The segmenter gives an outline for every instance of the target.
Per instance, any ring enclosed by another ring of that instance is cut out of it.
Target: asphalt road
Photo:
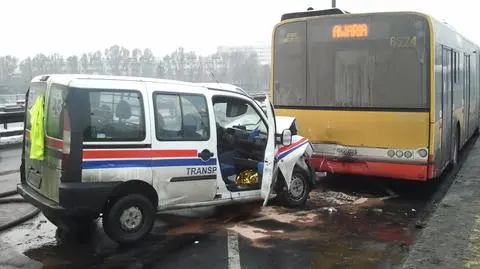
[[[0,175],[8,172],[14,170],[18,170],[20,166],[21,160],[20,162],[21,154],[21,149],[20,145],[16,144],[17,145],[12,145],[4,146],[0,145]]]
[[[275,205],[263,207],[259,204],[251,204],[179,211],[158,215],[153,232],[147,239],[133,246],[122,247],[113,242],[104,234],[99,221],[78,240],[66,241],[58,240],[55,235],[56,228],[41,216],[0,234],[0,268],[128,268],[193,268],[206,269],[227,268],[231,269],[274,268],[323,268],[327,269],[346,268],[399,268],[418,232],[433,200],[437,200],[445,185],[441,181],[436,185],[423,186],[410,182],[398,182],[348,176],[322,178],[319,187],[312,192],[307,206],[302,209],[293,210]],[[2,159],[17,165],[20,150],[0,151]],[[444,181],[454,176],[450,175]]]
[[[153,233],[144,241],[132,247],[121,247],[106,237],[98,222],[80,241],[59,242],[55,236],[55,227],[42,216],[0,234],[0,268],[13,260],[22,261],[17,268],[33,268],[37,260],[46,268],[230,268],[234,269],[249,268],[391,268],[399,265],[407,246],[411,244],[414,238],[413,223],[425,200],[410,201],[394,198],[383,200],[372,195],[348,195],[319,188],[314,191],[306,208],[302,210],[292,210],[274,205],[263,207],[259,204],[252,204],[190,210],[159,215]]]

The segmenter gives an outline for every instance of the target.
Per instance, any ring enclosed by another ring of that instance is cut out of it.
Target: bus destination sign
[[[369,28],[367,24],[343,24],[339,25],[334,25],[332,28],[332,37],[335,39],[356,38],[368,37],[369,32]]]

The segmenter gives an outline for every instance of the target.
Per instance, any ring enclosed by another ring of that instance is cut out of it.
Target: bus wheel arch
[[[451,159],[452,166],[456,166],[458,162],[458,157],[460,150],[460,144],[461,132],[460,125],[459,121],[456,121],[454,134],[453,136],[452,143],[453,145],[452,160]]]
[[[461,146],[461,138],[462,136],[461,131],[460,124],[457,120],[456,129],[457,133],[456,140],[457,141],[453,141],[457,143],[457,147],[459,153],[460,152]]]

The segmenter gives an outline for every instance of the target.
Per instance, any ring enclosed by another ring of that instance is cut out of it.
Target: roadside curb
[[[401,269],[432,268],[468,268],[480,258],[480,240],[478,240],[480,233],[480,182],[479,178],[480,172],[480,144],[477,140],[470,153],[455,178],[451,186],[430,217],[424,229],[420,232],[416,241],[412,246],[403,263]]]

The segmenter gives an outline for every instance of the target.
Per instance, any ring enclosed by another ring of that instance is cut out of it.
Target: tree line
[[[239,86],[248,91],[264,91],[268,88],[269,70],[269,65],[260,63],[257,52],[252,48],[239,48],[226,51],[221,49],[210,55],[203,56],[191,51],[186,51],[181,47],[162,57],[155,56],[150,48],[143,49],[135,48],[131,50],[118,45],[113,45],[103,51],[99,50],[66,57],[57,53],[46,55],[42,53],[20,60],[13,55],[0,56],[0,94],[24,93],[30,80],[36,75],[54,73],[74,73],[112,75],[135,76],[180,80],[194,82],[216,82],[231,83]]]

